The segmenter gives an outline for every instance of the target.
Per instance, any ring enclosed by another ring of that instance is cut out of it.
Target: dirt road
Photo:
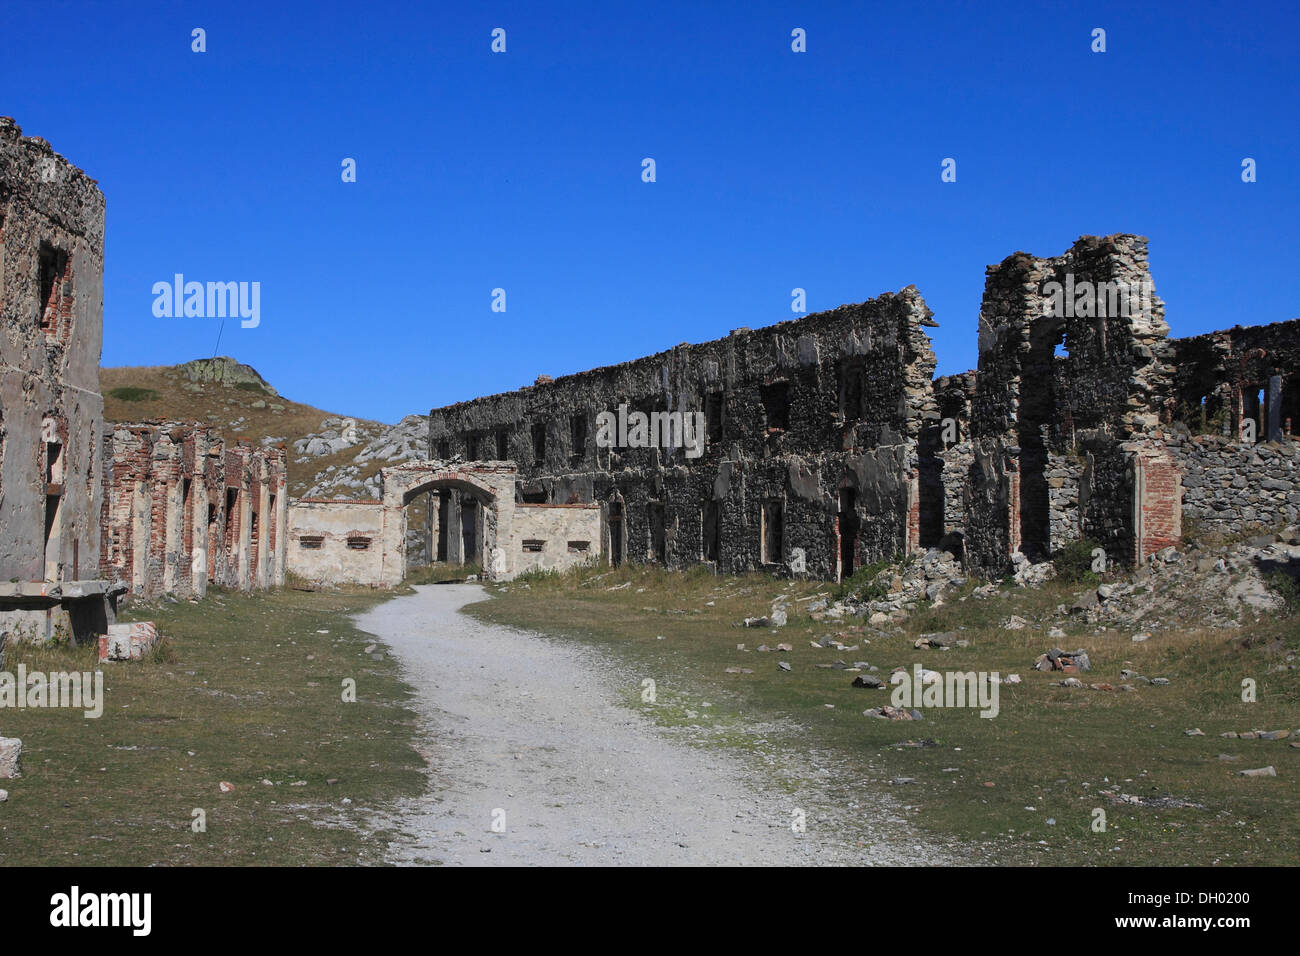
[[[426,755],[430,761],[431,792],[376,822],[400,834],[391,847],[391,862],[478,865],[942,864],[950,861],[943,849],[924,845],[912,834],[886,795],[865,797],[846,826],[844,811],[826,808],[812,783],[793,793],[773,785],[771,769],[714,747],[701,748],[673,738],[625,701],[642,678],[588,647],[478,622],[458,610],[485,595],[478,585],[424,585],[412,596],[397,597],[359,616],[358,623],[389,647],[418,693],[414,706],[427,721]],[[807,829],[795,833],[796,808],[804,811]]]

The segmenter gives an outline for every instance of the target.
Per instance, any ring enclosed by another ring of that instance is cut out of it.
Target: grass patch
[[[166,639],[149,661],[97,665],[94,648],[9,647],[6,669],[94,671],[99,666],[104,674],[104,713],[98,720],[70,710],[0,710],[0,733],[23,738],[22,777],[1,782],[11,796],[0,808],[0,865],[321,865],[377,862],[385,843],[384,834],[363,832],[368,809],[425,790],[424,762],[414,748],[415,714],[406,706],[410,693],[391,658],[376,662],[362,650],[375,640],[346,619],[383,598],[368,592],[300,592],[283,589],[259,593],[211,592],[204,602],[137,606],[122,617],[155,621]],[[357,681],[357,703],[343,704],[341,684],[346,677]],[[205,810],[207,833],[192,833],[192,811]],[[220,792],[222,781],[235,785],[232,793]]]
[[[161,396],[155,389],[126,386],[112,389],[107,393],[109,397],[125,402],[133,402],[156,401]]]
[[[1085,584],[1095,586],[1101,582],[1101,576],[1092,569],[1093,552],[1101,547],[1100,543],[1090,538],[1085,538],[1071,541],[1051,556],[1056,572],[1056,578],[1064,584],[1073,585]]]
[[[625,565],[618,569],[586,569],[549,579],[490,586],[495,597],[468,610],[480,618],[598,645],[627,663],[631,674],[655,679],[664,707],[646,711],[670,729],[684,723],[714,730],[699,739],[732,749],[750,750],[757,726],[764,746],[798,754],[814,747],[836,769],[818,785],[845,806],[866,789],[880,789],[906,802],[908,821],[942,839],[980,847],[981,858],[1009,864],[1129,865],[1300,864],[1300,821],[1294,813],[1294,781],[1300,770],[1300,751],[1278,741],[1221,739],[1221,731],[1300,728],[1300,690],[1282,662],[1300,647],[1294,621],[1268,618],[1237,631],[1157,631],[1146,643],[1131,643],[1129,631],[1098,632],[1057,611],[1073,602],[1078,587],[1057,580],[1039,589],[1003,588],[996,596],[921,610],[892,635],[811,618],[802,599],[832,591],[826,582],[780,581],[758,574],[732,577]],[[816,666],[840,660],[875,664],[882,679],[896,666],[1021,674],[1022,684],[1000,686],[1000,716],[983,720],[976,710],[927,709],[922,723],[866,719],[861,711],[889,702],[889,691],[852,688],[853,673]],[[1052,646],[1087,648],[1094,667],[1084,681],[1120,685],[1120,668],[1172,680],[1168,686],[1139,685],[1130,693],[1056,687],[1062,675],[1032,671],[1033,658]],[[774,596],[789,596],[789,625],[780,629],[739,628],[738,620],[766,613]],[[913,648],[917,635],[934,631],[954,631],[970,645],[945,652]],[[1146,806],[1120,802],[1120,795],[1189,801],[1205,808]],[[854,651],[812,648],[809,641],[837,630]],[[1272,764],[1277,778],[1243,779],[1236,771]],[[1244,678],[1257,682],[1258,703],[1240,701]],[[1096,807],[1106,810],[1108,830],[1096,834],[1090,827]],[[756,646],[791,642],[793,653],[758,653]],[[1012,613],[1032,622],[1024,631],[1002,628]],[[886,782],[897,775],[917,778],[903,793]],[[1046,631],[1059,623],[1067,636],[1050,639]],[[730,665],[754,670],[752,674],[727,674]],[[1202,728],[1206,737],[1186,737],[1189,728]],[[899,746],[923,738],[934,746]],[[791,672],[778,671],[777,660],[789,661]],[[629,690],[628,706],[643,706]]]
[[[431,564],[409,570],[404,583],[408,585],[423,585],[462,581],[472,575],[481,575],[481,567],[476,564],[459,565],[454,563],[444,562],[436,562]]]

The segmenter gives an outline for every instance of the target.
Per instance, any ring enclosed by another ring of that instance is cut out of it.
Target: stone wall
[[[179,422],[115,423],[105,442],[105,470],[109,483],[102,520],[104,577],[124,585],[132,595],[149,598],[165,594],[202,597],[209,584],[245,590],[283,585],[288,505],[284,449],[254,449],[243,442],[229,447],[209,426]]]
[[[1139,548],[1137,523],[1176,524],[1176,514],[1159,516],[1137,509],[1133,501],[1103,499],[1097,492],[1104,487],[1120,495],[1138,494],[1138,485],[1113,479],[1132,466],[1136,448],[1122,449],[1109,443],[1156,440],[1173,406],[1173,354],[1163,310],[1148,269],[1147,239],[1136,236],[1081,237],[1063,256],[1044,259],[1018,252],[988,270],[979,324],[980,359],[971,411],[971,433],[979,453],[969,473],[966,500],[967,561],[992,575],[1006,573],[1016,550],[1035,560],[1045,559],[1074,536],[1099,534],[1112,560],[1130,564]],[[1095,460],[1090,514],[1082,508],[1078,486],[1084,475],[1072,460],[1085,452]],[[1151,456],[1159,453],[1143,445],[1143,466],[1167,473]],[[1168,495],[1147,501],[1149,509],[1174,500]]]
[[[1276,441],[1293,433],[1300,424],[1300,319],[1260,326],[1242,327],[1174,340],[1175,375],[1173,420],[1187,425],[1193,433],[1211,433],[1242,439],[1245,421],[1254,420],[1256,441]]]
[[[0,645],[6,632],[39,639],[64,634],[80,639],[94,636],[112,616],[111,601],[98,577],[103,489],[100,456],[104,409],[97,376],[101,349],[105,199],[93,180],[58,154],[42,138],[26,137],[12,119],[0,117],[0,501]]]
[[[613,560],[656,561],[675,568],[706,561],[727,572],[762,568],[787,574],[793,548],[803,549],[808,573],[829,578],[855,566],[920,547],[922,499],[919,476],[919,443],[923,429],[938,416],[931,381],[936,362],[924,327],[935,324],[919,293],[911,286],[901,292],[756,330],[740,329],[726,338],[569,376],[430,412],[430,457],[505,458],[518,462],[520,502],[601,505],[603,550]],[[617,413],[621,405],[628,412],[701,414],[707,435],[699,457],[687,456],[683,440],[645,448],[598,448],[599,413]]]
[[[600,560],[602,533],[600,506],[595,504],[581,505],[517,504],[511,541],[504,546],[513,554],[512,562],[517,574],[532,570],[560,570]]]
[[[1233,536],[1300,523],[1300,443],[1295,440],[1250,445],[1218,436],[1192,436],[1185,432],[1170,438],[1168,443],[1182,470],[1183,511],[1190,524],[1200,530],[1224,536]]]
[[[382,584],[383,558],[383,505],[381,501],[329,499],[297,499],[289,507],[287,567],[290,572],[308,581],[329,584],[353,583],[372,586]]]

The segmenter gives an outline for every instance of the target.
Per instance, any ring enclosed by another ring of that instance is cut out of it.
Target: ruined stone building
[[[202,597],[209,584],[244,590],[283,585],[286,566],[288,500],[284,448],[255,449],[243,442],[229,447],[210,427],[191,423],[114,423],[105,443],[108,489],[103,526],[103,576],[126,586],[129,593],[148,598],[166,593]]]
[[[0,652],[9,638],[87,640],[104,633],[113,620],[119,595],[202,594],[208,583],[251,589],[283,582],[287,503],[283,449],[255,450],[243,445],[228,447],[207,428],[195,424],[153,423],[105,427],[100,386],[105,199],[95,182],[36,137],[25,137],[11,118],[0,118],[0,449]]]
[[[527,503],[516,500],[517,470],[513,462],[408,461],[381,470],[382,500],[300,499],[290,505],[289,537],[293,541],[288,553],[289,570],[307,581],[328,584],[348,583],[392,587],[406,578],[408,566],[407,522],[409,505],[420,495],[431,495],[440,506],[438,514],[431,516],[439,537],[440,561],[465,564],[481,564],[489,579],[503,581],[530,570],[560,570],[601,559],[600,508],[594,504]],[[450,541],[446,533],[454,524],[456,532]]]
[[[932,381],[936,362],[926,330],[932,315],[915,287],[758,330],[740,329],[720,340],[675,348],[653,356],[435,410],[430,415],[430,457],[507,460],[518,464],[517,500],[521,504],[598,506],[601,550],[613,561],[655,561],[678,569],[704,560],[724,571],[789,568],[828,578],[849,574],[861,563],[914,551],[922,542],[921,437],[938,412]],[[435,514],[438,555],[452,558],[465,521],[479,509],[473,492],[443,491]],[[599,447],[599,416],[603,411],[630,420],[638,412],[648,422],[643,442],[630,432],[621,447]],[[691,420],[698,412],[703,434],[692,435]]]
[[[935,546],[953,551],[973,569],[998,577],[1020,560],[1044,560],[1074,540],[1091,539],[1116,563],[1130,566],[1182,540],[1184,519],[1218,531],[1300,521],[1300,457],[1288,423],[1300,407],[1300,320],[1172,341],[1149,271],[1144,237],[1083,237],[1061,256],[1043,259],[1018,252],[988,270],[979,320],[979,367],[971,372],[934,379],[935,359],[926,330],[933,318],[916,288],[664,353],[434,410],[430,414],[430,458],[517,463],[516,504],[598,506],[601,549],[611,562],[648,561],[678,568],[704,561],[725,572],[761,569],[839,579],[865,564]],[[439,490],[431,524],[439,560],[463,560],[466,527],[476,527],[482,499],[472,488]],[[599,442],[601,415],[618,412],[620,426],[636,412],[649,423],[650,442]],[[688,421],[698,411],[705,434],[695,455]]]
[[[105,199],[95,182],[52,150],[43,139],[25,137],[11,119],[0,118],[0,503],[0,646],[5,633],[35,638],[92,633],[105,627],[112,612],[108,583],[100,578],[100,520],[104,497],[102,460],[103,403],[98,380],[101,334]]]
[[[1171,346],[1161,300],[1155,296],[1147,264],[1146,240],[1135,236],[1083,237],[1063,256],[1045,259],[1019,253],[988,269],[980,316],[980,359],[970,417],[973,459],[966,479],[964,545],[967,562],[995,575],[1008,571],[1013,553],[1044,561],[1071,540],[1087,536],[1099,542],[1113,559],[1130,565],[1163,548],[1181,543],[1181,510],[1177,466],[1162,439],[1162,424],[1169,422],[1172,391]]]
[[[379,501],[287,501],[284,450],[226,444],[206,426],[175,421],[104,425],[97,370],[101,342],[104,198],[91,179],[6,119],[0,122],[0,581],[0,626],[5,632],[95,634],[112,618],[117,593],[202,595],[209,584],[246,589],[280,584],[289,569],[311,579],[394,585],[406,574],[408,505],[427,495],[427,551],[440,561],[480,564],[493,579],[596,561],[632,561],[843,578],[865,564],[939,546],[986,575],[1002,575],[1020,561],[1046,559],[1075,540],[1093,541],[1114,562],[1130,566],[1182,540],[1185,527],[1227,533],[1300,522],[1300,453],[1291,428],[1300,406],[1300,319],[1172,340],[1148,268],[1147,241],[1137,236],[1083,237],[1060,257],[1011,256],[988,269],[979,315],[979,368],[935,380],[930,311],[916,288],[718,339],[441,408],[429,414],[428,459],[383,469]]]

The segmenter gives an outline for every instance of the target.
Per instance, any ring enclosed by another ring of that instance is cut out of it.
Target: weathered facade
[[[283,585],[288,507],[284,448],[255,449],[243,442],[229,447],[211,428],[192,423],[148,422],[113,424],[104,446],[108,484],[103,521],[103,576],[125,585],[132,595],[149,598],[164,594],[202,597],[209,584],[244,590]]]
[[[108,632],[119,595],[202,595],[209,583],[238,588],[265,587],[283,583],[287,509],[284,450],[226,445],[206,427],[190,423],[105,424],[100,384],[105,198],[94,182],[38,138],[24,136],[11,119],[0,118],[0,437],[0,631],[0,654],[9,639],[89,641]]]
[[[700,345],[681,345],[667,352],[431,411],[430,456],[512,460],[519,466],[516,502],[599,506],[601,548],[610,561],[653,561],[677,568],[702,561],[726,571],[761,569],[836,578],[862,564],[927,547],[942,547],[985,574],[1002,575],[1020,559],[1044,560],[1073,540],[1094,539],[1115,563],[1131,565],[1182,541],[1184,517],[1225,531],[1297,521],[1300,491],[1291,421],[1300,410],[1300,320],[1172,341],[1149,271],[1145,237],[1083,237],[1063,255],[1044,259],[1018,252],[988,270],[980,317],[978,370],[932,380],[935,361],[924,328],[935,323],[915,288]],[[689,432],[650,448],[601,441],[600,416],[621,408],[648,417],[701,413],[705,435],[701,455],[688,454]],[[459,560],[456,544],[441,539],[438,560]],[[1198,422],[1222,433],[1221,441],[1191,434]]]
[[[926,424],[938,415],[931,381],[936,363],[925,328],[932,324],[930,311],[914,287],[871,300],[698,345],[682,345],[657,355],[435,410],[430,415],[430,456],[508,459],[519,464],[518,503],[599,505],[600,549],[612,561],[655,561],[677,568],[705,560],[723,571],[799,569],[825,578],[847,573],[860,564],[910,551],[921,544],[920,440]],[[622,405],[625,419],[643,412],[659,447],[635,447],[630,427],[625,441],[601,442],[601,412],[617,416]],[[672,415],[700,417],[699,456],[688,455],[691,433],[673,428]]]
[[[435,542],[440,561],[461,564],[481,564],[486,578],[507,581],[528,570],[560,570],[600,558],[599,507],[594,505],[521,504],[514,499],[518,471],[512,462],[409,461],[381,470],[382,500],[302,499],[291,504],[289,570],[310,582],[332,584],[347,583],[394,587],[406,577],[408,566],[407,526],[409,504],[424,494],[433,502],[426,531]]]
[[[989,268],[980,315],[980,359],[970,421],[973,455],[964,490],[966,526],[963,545],[968,563],[990,574],[1006,573],[1016,552],[1042,561],[1071,540],[1086,537],[1098,541],[1112,560],[1129,565],[1181,540],[1181,500],[1176,463],[1165,447],[1160,427],[1172,410],[1173,368],[1167,325],[1148,270],[1146,240],[1137,236],[1084,237],[1062,256],[1045,259],[1018,253]]]
[[[289,571],[305,581],[329,585],[348,583],[377,586],[383,583],[383,535],[384,513],[383,502],[375,500],[323,499],[296,499],[289,505],[287,566]]]
[[[1204,530],[1229,535],[1300,523],[1300,443],[1295,440],[1294,427],[1300,415],[1300,319],[1260,326],[1242,327],[1174,340],[1174,424],[1167,441],[1182,470],[1184,516]]]
[[[0,553],[0,650],[7,636],[46,639],[62,635],[80,639],[102,633],[113,616],[112,589],[99,577],[100,555],[99,523],[103,500],[102,462],[103,404],[97,376],[101,348],[105,199],[95,182],[36,137],[25,137],[10,118],[0,118]]]

